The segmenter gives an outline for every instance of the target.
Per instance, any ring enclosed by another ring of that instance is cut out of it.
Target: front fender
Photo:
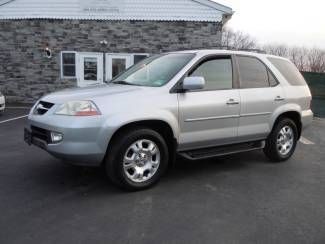
[[[133,111],[126,113],[120,113],[112,115],[107,117],[102,127],[101,132],[101,144],[105,147],[102,149],[106,149],[114,133],[124,126],[132,123],[137,122],[153,120],[161,121],[166,123],[170,126],[177,141],[179,137],[179,126],[177,117],[176,112],[174,113],[170,111],[156,109],[158,110],[138,111]]]

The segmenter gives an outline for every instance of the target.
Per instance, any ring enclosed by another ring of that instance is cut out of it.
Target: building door
[[[106,76],[106,80],[109,81],[128,68],[133,65],[133,55],[125,54],[106,54]]]
[[[78,58],[78,65],[77,70],[78,70],[77,74],[78,85],[79,87],[83,87],[92,85],[101,84],[103,83],[103,54],[101,53],[79,53]]]

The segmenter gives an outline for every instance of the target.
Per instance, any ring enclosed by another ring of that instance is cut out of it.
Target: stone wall
[[[0,20],[0,89],[6,95],[9,102],[33,102],[44,94],[60,89],[76,86],[76,80],[60,79],[60,51],[96,52],[115,52],[138,53],[136,52],[151,53],[188,49],[217,47],[221,42],[221,24],[201,22],[165,22],[143,21],[89,21],[67,20]],[[44,50],[47,46],[52,50],[53,56],[49,60],[45,55]],[[108,41],[108,45],[104,46],[99,43],[104,39]]]

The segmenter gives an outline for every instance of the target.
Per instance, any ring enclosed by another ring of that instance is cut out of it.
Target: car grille
[[[41,140],[49,144],[50,142],[51,144],[51,138],[50,131],[48,131],[48,130],[33,126],[31,126],[31,128],[32,136]]]
[[[40,101],[37,105],[34,110],[34,114],[41,115],[43,115],[47,113],[54,105],[53,103],[46,102],[44,101]]]

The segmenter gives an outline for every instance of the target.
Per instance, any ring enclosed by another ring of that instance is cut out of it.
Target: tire
[[[168,148],[164,139],[158,132],[145,128],[133,128],[133,129],[125,131],[115,138],[110,145],[105,160],[105,167],[107,175],[112,182],[119,187],[129,191],[137,191],[146,189],[156,184],[167,169],[169,156]]]
[[[266,144],[264,150],[265,155],[273,162],[282,162],[288,160],[293,154],[295,150],[298,138],[298,132],[297,127],[294,121],[288,118],[284,118],[277,122],[277,123],[274,127],[271,133],[266,141]]]

